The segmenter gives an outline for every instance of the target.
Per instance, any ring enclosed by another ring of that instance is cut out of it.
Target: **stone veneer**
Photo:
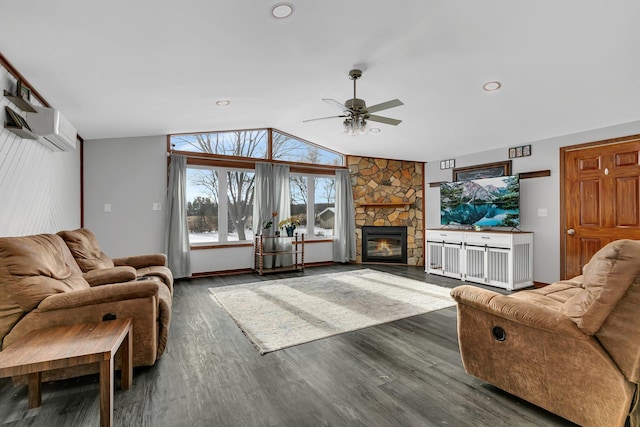
[[[357,258],[355,262],[362,263],[362,226],[407,226],[407,264],[412,265],[424,265],[424,215],[423,211],[424,183],[423,175],[424,163],[418,162],[348,156],[347,162],[351,177],[355,207],[355,214],[357,246]],[[394,204],[386,207],[385,204]]]

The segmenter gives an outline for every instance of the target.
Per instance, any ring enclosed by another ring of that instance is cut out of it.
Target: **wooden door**
[[[563,149],[564,185],[562,198],[564,215],[561,242],[564,252],[561,273],[562,278],[569,278],[582,274],[582,269],[594,253],[609,242],[619,239],[640,239],[640,136],[634,136],[601,145]]]

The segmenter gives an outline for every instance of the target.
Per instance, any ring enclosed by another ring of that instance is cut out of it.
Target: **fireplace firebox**
[[[407,228],[403,226],[362,226],[362,262],[373,262],[396,263],[407,264]]]

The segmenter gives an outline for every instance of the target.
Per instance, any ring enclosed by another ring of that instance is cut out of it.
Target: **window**
[[[335,178],[327,176],[318,176],[298,174],[291,174],[290,190],[291,194],[291,214],[299,217],[301,223],[298,232],[305,233],[305,237],[310,239],[317,238],[329,238],[333,236],[333,232],[335,209]],[[313,221],[308,220],[313,217]]]
[[[187,214],[189,233],[189,240],[191,244],[217,242],[218,240],[218,212],[219,202],[217,182],[217,171],[193,168],[187,168]]]
[[[264,159],[268,158],[268,133],[266,129],[254,130],[223,132],[215,132],[195,134],[171,135],[170,142],[174,150],[198,153],[204,153],[228,156],[254,158]]]
[[[344,156],[339,153],[329,150],[276,130],[266,129],[201,133],[195,134],[170,135],[170,143],[173,150],[185,152],[212,154],[222,156],[238,157],[252,159],[271,159],[296,163],[338,166],[344,166]],[[272,150],[271,157],[269,157],[269,133],[272,138]]]
[[[253,240],[253,232],[251,228],[255,173],[251,170],[199,166],[187,168],[187,210],[189,229],[189,237],[191,245]]]
[[[332,237],[333,233],[335,212],[335,177],[314,177],[314,186],[314,236],[319,237]]]
[[[344,157],[340,154],[302,140],[276,130],[272,130],[273,140],[272,146],[273,159],[299,163],[307,163],[321,165],[327,165],[342,166],[344,163]]]
[[[291,214],[299,217],[302,223],[298,231],[305,234],[305,238],[331,238],[333,234],[333,224],[335,201],[335,179],[333,173],[335,169],[344,165],[344,156],[340,154],[273,129],[248,130],[200,133],[192,134],[169,135],[168,139],[172,150],[187,155],[187,210],[190,242],[192,246],[253,241],[252,221],[256,162],[272,160],[290,164],[291,172]]]

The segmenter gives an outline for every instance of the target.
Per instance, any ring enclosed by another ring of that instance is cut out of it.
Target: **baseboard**
[[[244,274],[252,273],[255,271],[250,268],[241,269],[227,270],[204,272],[194,273],[189,277],[192,278],[210,277],[219,276],[224,276]],[[332,261],[321,261],[323,262],[305,263],[303,268],[311,268],[315,267],[335,265],[336,263]]]

